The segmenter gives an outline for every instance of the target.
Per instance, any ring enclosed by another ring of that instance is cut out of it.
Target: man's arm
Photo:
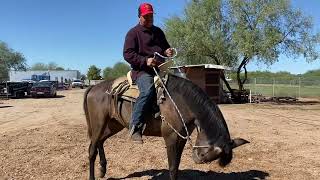
[[[125,40],[123,54],[124,58],[127,62],[135,67],[137,67],[142,70],[147,64],[146,62],[147,58],[138,54],[138,48],[139,50],[136,33],[132,30],[130,30],[127,34]]]

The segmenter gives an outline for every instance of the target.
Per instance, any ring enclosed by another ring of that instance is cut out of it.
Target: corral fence
[[[253,95],[260,95],[274,97],[282,97],[286,96],[299,98],[300,97],[320,97],[320,76],[316,77],[309,77],[287,78],[249,78],[245,84],[245,89],[249,89]],[[238,89],[237,81],[232,80],[228,82],[232,88]]]
[[[105,80],[85,80],[84,82],[86,86],[90,86],[98,84],[104,81]]]

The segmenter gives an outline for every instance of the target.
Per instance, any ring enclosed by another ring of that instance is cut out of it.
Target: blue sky
[[[24,54],[29,65],[39,62],[45,63],[54,62],[66,68],[75,69],[85,73],[90,65],[95,65],[101,68],[110,67],[119,61],[123,61],[122,52],[124,38],[127,31],[138,22],[137,13],[137,8],[141,2],[149,2],[154,5],[155,13],[155,25],[163,27],[165,19],[175,15],[181,15],[188,0],[151,0],[147,1],[135,0],[117,0],[117,1],[105,0],[0,0],[0,40],[6,42],[11,48]],[[285,57],[281,57],[279,61],[270,67],[253,63],[248,66],[249,71],[257,70],[284,71],[288,71],[295,74],[302,73],[314,69],[320,69],[320,60],[310,63],[306,63],[304,59],[298,59],[294,61],[288,61]],[[313,17],[316,31],[320,31],[320,13],[318,10],[320,6],[320,0],[293,0],[293,5],[302,9],[307,14]]]

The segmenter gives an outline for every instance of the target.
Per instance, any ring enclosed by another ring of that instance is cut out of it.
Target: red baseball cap
[[[140,15],[143,16],[147,14],[152,14],[153,12],[153,8],[151,4],[147,3],[144,3],[139,6],[140,11]]]

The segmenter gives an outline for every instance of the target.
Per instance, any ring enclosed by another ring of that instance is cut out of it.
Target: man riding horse
[[[123,82],[124,76],[111,81],[105,81],[93,86],[88,87],[84,95],[83,107],[87,123],[88,135],[90,139],[89,151],[89,180],[95,180],[95,161],[98,154],[100,158],[100,177],[102,178],[106,175],[107,169],[107,160],[105,155],[104,146],[105,141],[125,128],[129,128],[132,140],[139,143],[143,143],[141,135],[143,130],[144,123],[148,124],[144,130],[143,134],[147,136],[152,136],[163,137],[166,148],[168,160],[170,180],[177,180],[180,161],[183,150],[187,142],[192,148],[192,154],[194,162],[199,163],[206,163],[218,160],[220,166],[225,166],[231,162],[233,155],[233,149],[249,142],[241,138],[231,138],[226,122],[219,108],[200,87],[188,80],[168,72],[165,76],[165,83],[161,82],[160,90],[162,90],[159,106],[161,113],[161,118],[157,118],[151,117],[151,110],[156,96],[153,78],[156,73],[156,69],[164,69],[168,66],[162,66],[158,68],[158,61],[154,59],[154,54],[164,59],[177,54],[170,47],[163,32],[157,27],[153,26],[153,10],[151,4],[143,4],[139,6],[139,24],[130,30],[126,37],[124,48],[124,57],[131,64],[132,70],[132,78],[138,86],[140,93],[132,111],[132,101],[123,99],[119,100],[117,93],[111,94],[119,81]],[[194,129],[197,129],[196,142],[193,144],[190,136]],[[144,119],[151,119],[145,123]]]
[[[139,6],[138,11],[139,23],[128,32],[125,39],[123,54],[124,58],[131,66],[131,76],[134,83],[138,86],[140,93],[135,103],[129,128],[130,136],[132,141],[141,144],[143,143],[142,138],[142,131],[145,123],[143,114],[146,112],[152,111],[153,104],[155,101],[156,93],[154,85],[154,79],[155,73],[152,67],[156,67],[161,63],[154,58],[154,53],[157,52],[168,57],[172,57],[174,52],[167,41],[163,31],[158,27],[153,25],[153,8],[151,4],[147,3],[144,3]]]

